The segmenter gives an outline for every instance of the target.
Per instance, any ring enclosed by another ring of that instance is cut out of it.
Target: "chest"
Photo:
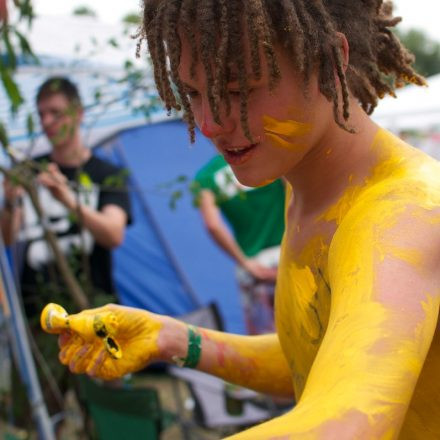
[[[328,249],[332,234],[328,231],[316,231],[306,240],[298,233],[287,233],[283,239],[279,272],[276,291],[275,310],[277,330],[282,347],[292,371],[297,398],[302,393],[308,374],[315,358],[327,328],[331,303],[331,291],[328,274]]]

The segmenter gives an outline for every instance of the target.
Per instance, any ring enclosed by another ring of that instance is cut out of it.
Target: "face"
[[[63,93],[57,93],[43,98],[37,104],[38,112],[43,131],[55,148],[59,148],[70,142],[77,133],[82,119],[82,110],[73,105]]]
[[[269,74],[266,66],[263,67],[262,79],[249,81],[248,120],[252,143],[245,135],[242,129],[240,119],[240,98],[238,82],[232,82],[228,84],[229,95],[231,103],[231,112],[227,116],[224,105],[221,106],[221,125],[215,123],[208,102],[206,80],[203,67],[199,62],[196,72],[196,78],[192,79],[189,74],[191,59],[189,45],[183,40],[181,62],[179,70],[180,77],[186,86],[196,123],[204,135],[210,138],[232,168],[235,174],[242,184],[249,186],[261,186],[283,176],[288,176],[315,149],[333,118],[332,104],[319,92],[316,77],[311,78],[307,94],[304,94],[304,84],[285,54],[281,50],[277,51],[278,61],[282,77],[276,88],[272,92],[269,88]],[[249,55],[245,53],[249,67]]]

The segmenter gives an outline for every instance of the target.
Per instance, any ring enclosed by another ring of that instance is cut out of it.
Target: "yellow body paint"
[[[68,366],[73,373],[86,373],[108,381],[143,368],[159,356],[158,338],[162,323],[155,315],[145,311],[111,304],[100,308],[83,311],[77,314],[69,315],[62,307],[55,304],[48,304],[43,310],[40,321],[43,329],[49,333],[61,334],[60,361]]]
[[[47,333],[58,334],[66,330],[71,330],[81,334],[86,341],[92,341],[96,336],[102,339],[104,345],[110,356],[115,359],[119,359],[123,356],[121,349],[114,337],[118,328],[118,322],[114,314],[110,312],[86,316],[83,320],[70,320],[66,310],[58,304],[51,303],[46,305],[41,314],[40,321],[41,326]]]
[[[312,125],[291,120],[285,121],[280,121],[269,116],[264,116],[263,120],[265,136],[272,141],[273,145],[282,148],[294,151],[299,151],[305,148],[307,146],[300,142],[298,138],[300,138],[310,133],[312,129]]]
[[[352,433],[345,431],[344,438],[369,439],[432,440],[440,438],[440,336],[437,327],[440,297],[439,278],[429,262],[429,254],[437,251],[429,249],[430,235],[439,243],[438,222],[440,218],[440,165],[432,159],[407,145],[384,130],[379,130],[371,147],[378,157],[378,163],[364,182],[349,185],[336,203],[317,216],[312,235],[300,249],[296,244],[302,230],[287,220],[278,278],[275,307],[278,336],[293,379],[297,406],[289,413],[232,437],[237,440],[280,439],[333,439],[339,428],[349,426],[354,419],[361,430]],[[425,230],[429,232],[420,243],[410,240]],[[394,269],[399,278],[391,277]]]

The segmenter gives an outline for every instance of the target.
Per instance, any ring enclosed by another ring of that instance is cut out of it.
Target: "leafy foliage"
[[[129,13],[125,15],[122,19],[122,21],[124,24],[133,25],[140,25],[140,21],[141,22],[139,13],[135,12],[131,13]]]
[[[415,55],[416,59],[414,65],[418,72],[427,77],[440,73],[440,42],[437,42],[428,37],[422,30],[416,29],[411,29],[406,31],[396,31],[397,34],[406,47]]]
[[[87,6],[78,6],[73,10],[72,14],[76,16],[86,16],[95,18],[97,17],[97,13],[91,8],[90,8]]]
[[[20,61],[30,59],[35,63],[39,61],[32,50],[29,42],[25,35],[18,29],[19,23],[26,22],[30,26],[35,15],[32,6],[31,0],[15,0],[14,4],[19,13],[16,22],[10,22],[8,12],[6,8],[6,3],[3,4],[4,9],[0,18],[0,80],[10,104],[10,112],[15,115],[24,101],[19,88],[14,79],[14,74]],[[4,148],[8,143],[8,137],[5,122],[0,120],[0,142]],[[28,123],[28,129],[32,126]]]

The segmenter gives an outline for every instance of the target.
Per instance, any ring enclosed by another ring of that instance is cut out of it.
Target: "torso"
[[[297,221],[292,214],[294,208],[288,205],[286,232],[283,239],[279,274],[277,285],[275,308],[277,330],[282,347],[292,372],[295,393],[297,400],[301,398],[312,366],[319,349],[328,325],[332,299],[328,260],[334,234],[347,214],[369,190],[386,192],[394,187],[414,186],[414,180],[425,179],[422,184],[438,186],[434,192],[440,192],[440,186],[437,180],[429,181],[429,174],[440,176],[440,166],[430,158],[404,144],[396,138],[381,130],[376,137],[373,148],[383,149],[384,153],[383,159],[372,172],[370,177],[362,184],[349,186],[337,203],[320,213],[306,228]],[[439,326],[436,333],[413,397],[399,439],[440,439],[440,361]],[[440,207],[440,197],[435,202]]]
[[[94,292],[113,294],[114,290],[111,274],[111,255],[109,249],[100,246],[95,242],[91,233],[85,229],[80,229],[78,223],[65,206],[54,198],[46,188],[39,186],[38,190],[40,203],[44,210],[50,229],[56,234],[59,248],[63,254],[69,257],[69,263],[77,275],[84,270],[82,254],[86,255]],[[59,278],[52,253],[44,238],[44,232],[40,221],[29,198],[25,198],[24,205],[24,224],[19,239],[25,243],[25,259],[21,276],[22,291],[28,315],[38,314],[42,306],[61,291],[59,302],[70,296],[64,292],[64,284]],[[79,182],[82,188],[78,196],[81,203],[95,210],[100,210],[105,204],[115,204],[119,206],[130,215],[129,208],[128,195],[122,191],[122,187],[115,191],[109,189],[103,192],[101,185],[112,185],[112,183],[106,183],[106,179],[115,179],[122,171],[113,165],[92,155],[82,167],[78,176],[79,167],[60,167],[60,171],[72,182]],[[39,162],[46,163],[50,161],[49,155],[35,159]]]

